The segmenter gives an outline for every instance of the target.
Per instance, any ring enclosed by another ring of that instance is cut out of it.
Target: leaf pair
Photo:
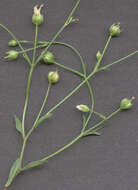
[[[102,114],[99,112],[94,111],[94,114],[98,115],[98,116],[104,120],[106,120],[106,117]]]
[[[101,134],[101,133],[94,131],[93,132],[89,132],[84,135],[86,136],[95,135],[96,136],[100,136]]]
[[[15,115],[14,116],[15,121],[16,125],[16,128],[19,133],[23,136],[24,134],[23,133],[22,124],[18,117]],[[37,121],[39,122],[37,122],[35,127],[39,127],[37,126],[43,121],[50,118],[52,115],[52,113],[47,113],[49,114],[46,114]]]
[[[13,164],[10,171],[8,179],[6,183],[5,187],[8,187],[12,182],[18,173],[20,168],[21,168],[21,160],[18,158]]]
[[[33,168],[43,166],[41,165],[45,164],[47,161],[43,159],[41,160],[39,160],[31,162],[25,166],[22,170],[23,171]]]
[[[52,113],[48,113],[46,114],[39,119],[36,124],[35,127],[39,127],[37,126],[45,120],[50,118],[53,114]]]
[[[19,119],[15,114],[14,116],[15,121],[16,125],[16,128],[19,133],[23,136],[23,133],[21,121]]]

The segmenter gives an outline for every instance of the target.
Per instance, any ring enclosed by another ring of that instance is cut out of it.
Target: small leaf
[[[47,113],[49,114],[46,114],[39,119],[35,126],[36,127],[38,127],[39,124],[45,120],[50,118],[53,114],[51,113]]]
[[[86,136],[92,135],[99,136],[101,135],[101,133],[94,131],[96,132],[90,132],[85,135]]]
[[[24,171],[29,169],[32,168],[41,166],[47,162],[46,160],[40,160],[32,162],[31,162],[24,167],[23,170]]]
[[[86,118],[83,112],[82,117],[83,126],[84,126],[86,122]]]
[[[14,115],[14,118],[16,123],[16,127],[17,131],[21,133],[22,134],[23,134],[21,121],[20,121],[16,115]]]
[[[98,112],[94,112],[96,111],[93,112],[101,118],[105,120],[106,120],[106,117],[102,114]]]
[[[9,176],[9,177],[5,186],[8,187],[12,182],[14,178],[17,174],[19,170],[21,167],[21,160],[18,158],[13,164],[10,171]]]

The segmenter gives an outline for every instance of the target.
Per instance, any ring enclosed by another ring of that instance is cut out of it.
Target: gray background
[[[138,110],[138,56],[136,55],[113,67],[109,70],[104,72],[98,73],[90,82],[94,89],[95,101],[95,109],[107,115],[116,109],[119,105],[120,100],[124,97],[136,96],[134,107],[130,111],[122,112],[106,123],[106,128],[102,130],[102,137],[90,137],[82,139],[71,148],[52,159],[43,168],[33,170],[20,175],[9,189],[14,190],[21,189],[40,190],[44,189],[57,190],[83,190],[84,188],[88,190],[125,190],[138,190],[138,116],[137,118]],[[75,15],[80,19],[79,24],[74,24],[66,29],[58,39],[68,42],[78,48],[86,61],[88,74],[91,71],[96,61],[95,56],[98,49],[102,50],[108,35],[108,27],[115,22],[121,22],[122,32],[120,38],[114,38],[111,43],[102,63],[103,65],[111,62],[129,53],[138,48],[138,0],[86,0],[81,2],[80,6]],[[28,74],[29,68],[23,58],[21,58],[14,62],[7,62],[1,59],[0,68],[0,185],[2,189],[12,163],[18,156],[21,146],[21,140],[20,135],[16,132],[13,117],[15,113],[21,118],[23,108],[26,82]],[[43,123],[37,131],[32,136],[25,151],[24,164],[29,161],[38,159],[53,152],[67,143],[79,134],[81,126],[81,115],[75,108],[76,104],[90,104],[87,88],[84,86],[69,100],[60,107],[49,121]],[[50,39],[64,22],[69,12],[74,4],[74,0],[49,0],[45,1],[27,0],[0,0],[0,22],[9,27],[19,39],[24,39],[33,40],[34,31],[34,27],[31,22],[32,7],[36,4],[46,3],[45,7],[42,12],[45,14],[45,23],[40,27],[39,34],[39,39],[44,40]],[[47,72],[58,67],[41,65],[34,71],[34,73],[27,119],[25,125],[28,130],[31,126],[33,121],[40,107],[47,85]],[[81,81],[80,79],[69,72],[59,69],[60,77],[60,82],[52,88],[47,109],[54,105]],[[59,47],[52,47],[52,50],[55,54],[58,61],[64,64],[80,70],[82,70],[78,59],[70,50]],[[8,49],[7,42],[11,39],[6,32],[0,29],[0,56],[3,57]],[[95,118],[95,122],[100,119]]]

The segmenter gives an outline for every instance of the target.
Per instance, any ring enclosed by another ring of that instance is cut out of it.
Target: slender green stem
[[[36,64],[38,64],[40,60],[41,60],[43,56],[48,50],[51,46],[52,44],[59,35],[61,34],[65,27],[65,25],[63,25],[53,38],[46,48],[40,55],[36,61],[35,65]]]
[[[28,52],[34,50],[34,47],[26,49],[24,51],[20,51],[17,53],[21,54],[25,52]],[[36,49],[46,47],[47,45],[47,43],[45,43],[45,44],[37,46],[36,45]]]
[[[76,4],[69,15],[65,23],[65,26],[67,23],[67,26],[70,19],[73,15],[80,3],[80,0],[78,0]]]
[[[47,156],[40,160],[38,160],[43,162],[43,163],[50,159],[54,157],[68,148],[74,144],[84,136],[88,133],[92,131],[96,131],[97,128],[102,125],[105,121],[105,120],[104,120],[100,121],[100,122],[96,124],[92,127],[79,135],[74,139],[66,145],[61,148],[55,152]],[[112,113],[108,116],[106,118],[106,121],[110,119],[122,110],[120,108],[118,109]],[[26,141],[25,140],[22,148],[21,156],[20,158],[22,159],[24,151],[26,145]],[[26,167],[25,165],[25,167],[20,170],[23,171],[27,170]]]
[[[113,63],[107,65],[100,68],[99,67],[99,71],[105,70],[114,65],[122,61],[123,61],[128,58],[138,53],[138,50],[135,51],[124,57],[119,59],[118,60],[113,62]]]
[[[86,114],[82,113],[82,128],[81,133],[83,133],[85,125],[86,119],[85,115]]]
[[[34,47],[34,51],[32,64],[28,80],[27,88],[26,93],[26,97],[24,109],[23,113],[22,126],[24,130],[24,122],[27,108],[29,96],[29,91],[31,82],[32,74],[34,67],[41,59],[41,58],[47,51],[55,40],[60,34],[64,29],[66,26],[66,22],[60,29],[57,33],[53,38],[51,42],[49,43],[47,47],[41,54],[36,61],[34,65],[34,60],[36,48],[37,38],[37,27],[36,29],[35,38]],[[35,127],[35,124],[30,130],[26,136],[25,138],[25,133],[24,134],[24,140],[22,149],[20,159],[22,160],[26,144],[26,142],[30,135],[33,131]],[[78,0],[75,6],[71,12],[67,20],[70,18],[78,6],[80,2],[80,0]],[[47,97],[47,95],[43,103],[42,108],[39,113],[38,116],[40,117],[41,112],[45,103],[46,103]],[[37,116],[36,123],[39,118]]]
[[[66,43],[62,42],[53,42],[52,46],[53,45],[55,44],[62,45],[63,45],[71,49],[72,49],[73,52],[79,57],[81,62],[84,75],[84,79],[86,79],[86,67],[82,57],[78,51],[77,49],[70,45]],[[92,89],[88,81],[86,82],[90,93],[92,107],[91,110],[95,109],[94,108],[94,98],[93,94]],[[47,46],[47,43],[50,43],[48,42],[41,42],[42,43],[46,43]],[[39,44],[40,42],[40,41],[38,42]],[[61,66],[60,64],[59,66]]]
[[[86,79],[86,65],[81,55],[80,54],[77,49],[70,45],[66,43],[62,42],[52,42],[54,43],[52,44],[63,45],[69,48],[79,57],[82,67],[82,68],[84,75],[84,79]],[[94,107],[94,97],[92,88],[89,82],[89,81],[86,82],[87,84],[90,96],[91,102],[91,114],[90,112],[91,115],[90,116],[91,118]]]
[[[35,125],[34,127],[33,125],[27,134],[26,137],[26,142],[30,136],[35,129]]]
[[[85,80],[86,76],[86,66],[84,61],[82,57],[76,48],[75,48],[69,44],[68,44],[64,42],[56,42],[54,41],[52,45],[63,45],[69,48],[79,57],[82,67],[82,68],[84,75],[83,75],[77,71],[77,74],[76,71],[69,67],[65,66],[56,62],[55,61],[55,65],[57,63],[57,65],[67,70],[69,70],[75,73],[76,74],[81,75],[79,76],[84,77]],[[91,102],[91,110],[89,118],[91,118],[94,107],[94,98],[92,89],[90,84],[89,81],[87,81],[87,85],[89,90]],[[51,43],[50,42],[46,42],[38,41],[38,43],[44,44],[42,45],[37,46],[37,48],[40,48],[45,46],[49,44],[47,43]],[[33,50],[33,48],[29,48],[31,49],[25,50],[28,51]],[[34,43],[30,41],[29,41],[27,42]]]
[[[89,115],[87,119],[83,125],[81,132],[83,132],[83,130],[84,130],[86,126],[86,121],[88,125],[88,121],[90,117],[91,118],[93,113],[94,107],[94,97],[93,90],[89,82],[90,81],[86,81],[86,82],[89,92],[91,104],[91,107]],[[84,81],[87,77],[86,66],[84,61],[82,57],[78,51],[74,48],[72,49],[79,57],[82,65],[82,69],[84,74]]]
[[[32,61],[29,75],[27,83],[26,96],[24,108],[23,112],[22,121],[23,139],[24,138],[23,144],[20,156],[20,160],[22,161],[24,152],[26,146],[26,142],[27,140],[25,136],[25,130],[24,125],[26,113],[29,99],[29,93],[31,84],[32,74],[34,69],[34,65],[36,53],[37,38],[38,32],[38,25],[36,25],[35,34],[34,46],[33,49],[34,49],[33,53],[33,57]]]
[[[97,72],[101,70],[104,70],[117,63],[133,55],[138,52],[138,51],[135,52],[117,61],[103,67],[99,68],[100,66],[101,61],[110,42],[111,38],[111,36],[109,36],[101,57],[96,64],[93,71],[87,76],[85,63],[84,62],[81,56],[77,50],[73,47],[65,43],[62,43],[63,44],[68,47],[69,47],[78,55],[80,59],[82,64],[83,74],[69,67],[62,65],[59,63],[55,62],[55,64],[78,75],[84,79],[79,85],[75,88],[57,104],[48,111],[47,114],[48,114],[54,111],[76,92],[86,83],[88,87],[90,95],[91,101],[91,109],[89,115],[87,119],[83,124],[83,128],[81,134],[79,135],[69,143],[54,153],[42,159],[44,161],[46,161],[51,158],[57,155],[71,146],[84,136],[85,134],[90,132],[93,130],[98,130],[98,129],[105,121],[105,119],[96,124],[92,127],[85,131],[85,129],[88,124],[91,117],[94,112],[94,98],[92,89],[90,84],[88,80]],[[35,62],[36,56],[37,41],[38,27],[37,25],[36,27],[35,36],[33,52],[33,56],[32,63],[31,63],[29,58],[26,53],[29,50],[24,50],[20,43],[29,43],[26,41],[18,41],[14,35],[5,27],[2,25],[0,25],[2,27],[17,41],[22,51],[18,52],[24,54],[24,56],[28,62],[31,66],[28,79],[26,91],[26,96],[24,108],[23,112],[22,121],[23,137],[24,139],[20,156],[20,160],[22,161],[27,140],[35,128],[35,126],[39,120],[43,118],[43,115],[40,119],[40,117],[47,101],[48,96],[51,88],[51,84],[49,84],[43,103],[41,108],[37,116],[33,126],[25,136],[25,132],[24,125],[25,120],[28,103],[29,97],[29,93],[31,84],[32,74],[36,64],[38,64],[42,57],[54,43],[56,44],[60,43],[61,44],[61,42],[55,42],[56,39],[61,33],[64,29],[69,23],[69,21],[80,2],[80,0],[78,0],[75,6],[72,10],[69,16],[64,24],[56,34],[51,41],[40,47],[44,47],[47,46],[43,52],[41,54]],[[106,120],[108,120],[120,111],[120,108],[114,112],[107,117],[106,116]],[[6,187],[5,186],[5,190],[8,188]],[[23,167],[22,171],[25,169]],[[29,52],[32,49],[30,48]]]
[[[61,148],[55,152],[47,156],[40,160],[41,161],[42,161],[44,165],[44,161],[45,162],[49,159],[53,158],[54,157],[65,150],[71,146],[84,136],[88,133],[95,129],[101,125],[106,121],[104,120],[101,121],[95,125],[91,128],[87,130],[84,132],[80,133],[80,135],[79,135],[74,139],[66,145]],[[107,120],[108,120],[110,119],[120,111],[120,108],[118,109],[108,116],[107,115]],[[26,169],[26,167],[22,168],[22,171],[25,171]]]
[[[40,55],[36,61],[35,65],[36,63],[37,65],[43,56],[48,50],[51,46],[52,44],[56,39],[62,32],[66,27],[67,25],[67,23],[72,16],[75,11],[77,8],[80,2],[80,0],[78,0],[76,4],[72,10],[65,23],[64,24],[55,35],[48,45],[45,49]]]
[[[79,57],[82,67],[83,72],[86,77],[86,65],[83,59],[78,50],[69,44],[64,42],[53,42],[53,44],[59,45],[63,45],[69,48]]]
[[[71,49],[79,58],[81,62],[83,71],[86,76],[86,66],[84,62],[82,57],[77,49],[70,45],[70,44],[63,42],[54,41],[52,44],[53,45],[62,45]],[[50,42],[46,42],[38,41],[38,43],[43,44],[36,47],[37,48],[42,48],[47,46]],[[35,48],[29,48],[25,50],[24,51],[27,52],[31,51]],[[33,43],[33,41],[27,41],[28,43],[30,43],[28,42]],[[23,51],[21,51],[18,53],[23,53]]]
[[[24,57],[29,64],[31,65],[31,62],[27,54],[25,54],[27,53],[23,51],[25,51],[20,42],[16,37],[7,27],[2,24],[0,24],[0,28],[1,27],[6,31],[7,31],[12,38],[17,41],[18,44],[20,48],[24,53],[23,52]]]
[[[36,124],[38,121],[41,115],[41,113],[42,113],[47,101],[48,96],[52,85],[53,84],[49,83],[48,88],[46,92],[44,100],[40,110],[33,125],[34,126],[36,126]]]
[[[85,64],[83,60],[83,59],[78,51],[72,46],[66,43],[62,42],[53,42],[52,46],[53,45],[55,44],[62,45],[66,46],[70,48],[77,54],[80,59],[82,66],[84,74],[85,72],[86,74]],[[89,121],[90,121],[94,108],[94,98],[93,93],[91,87],[89,83],[87,83],[87,85],[89,89],[91,100],[92,106],[91,111],[86,122],[85,126],[83,126],[83,130],[85,130],[86,126],[87,126]],[[101,61],[105,53],[111,39],[110,37],[109,37],[103,51],[101,60],[100,59],[99,65]],[[41,41],[37,43],[41,43],[44,44],[37,47],[44,47],[42,46],[46,43],[47,46],[47,43],[50,43],[48,42],[44,42]],[[123,58],[118,60],[119,61],[114,62],[116,63],[122,61],[124,59],[128,58],[128,56],[127,56]],[[130,56],[134,55],[137,51],[129,55]],[[97,71],[102,70],[101,68]],[[62,65],[58,65],[61,66],[62,68]],[[66,69],[68,68],[63,67]]]
[[[20,156],[20,160],[22,161],[25,149],[26,145],[26,143],[30,135],[31,135],[35,128],[35,126],[40,117],[41,114],[46,104],[47,100],[51,87],[51,83],[49,83],[48,88],[46,92],[46,94],[41,108],[37,116],[32,128],[31,128],[24,139],[22,148]]]
[[[48,156],[40,160],[43,162],[43,163],[47,161],[49,159],[57,155],[65,150],[74,144],[80,139],[83,137],[83,134],[81,134],[79,135],[69,143],[63,147],[59,149],[59,150]],[[26,167],[22,168],[22,171],[25,171],[26,169]]]
[[[102,114],[98,112],[94,111],[94,114],[98,115],[99,117],[105,120],[106,120],[106,117]]]
[[[91,101],[91,107],[90,112],[86,121],[83,127],[82,132],[84,131],[88,124],[92,116],[94,109],[94,105],[95,101],[94,103],[94,97],[92,87],[91,87],[89,82],[87,80],[87,85],[89,90]],[[85,78],[86,80],[86,77]]]
[[[90,111],[89,115],[86,121],[84,126],[83,127],[82,132],[86,130],[85,129],[87,126],[91,118],[94,111],[94,97],[92,89],[89,83],[87,84],[88,86],[91,98],[92,105]],[[100,65],[104,55],[108,47],[112,37],[110,35],[106,43],[101,56],[97,63],[96,64],[94,68],[95,73],[98,69]]]
[[[120,107],[119,109],[118,109],[112,113],[110,115],[106,117],[106,120],[104,119],[98,123],[96,124],[95,125],[84,132],[86,134],[94,130],[104,123],[106,121],[110,119],[115,115],[121,111]]]
[[[107,49],[112,38],[111,34],[108,38],[107,42],[103,50],[102,54],[100,58],[96,64],[94,68],[94,72],[95,70],[96,72],[99,67],[102,59]]]
[[[93,112],[94,104],[94,99],[91,87],[89,83],[86,85],[88,85],[90,93],[91,93],[92,104],[92,108],[88,118],[85,124],[85,126],[83,126],[83,130],[85,130],[85,128],[87,125],[90,119]],[[108,40],[103,51],[103,56],[107,48],[110,41],[109,38]],[[58,104],[57,103],[56,107],[54,106],[53,108],[56,109],[57,107],[57,105],[59,106],[59,104]],[[63,99],[60,103],[59,101],[60,105],[63,103]],[[47,113],[49,113],[53,111],[53,109],[52,109]],[[87,79],[87,78],[85,75],[85,79]],[[101,60],[99,63],[100,65]],[[85,62],[81,63],[84,64],[84,63]],[[85,81],[88,82],[87,80]],[[79,56],[80,58],[80,55]]]
[[[123,61],[134,55],[138,53],[138,50],[135,51],[129,54],[128,55],[121,58],[109,64],[99,68],[98,71],[100,71],[105,70],[114,65],[121,62],[122,61]],[[77,50],[78,49],[76,49],[72,46],[67,43],[63,42],[53,42],[52,46],[53,45],[63,45],[72,49],[77,56],[78,54],[78,58],[79,56],[81,60],[81,64],[83,62],[82,58]],[[40,45],[35,48],[40,48],[47,46],[47,44],[50,42],[46,42],[38,41],[42,43],[41,44],[43,43],[43,45]],[[23,51],[18,52],[20,53],[27,52],[29,51],[32,51],[34,48],[30,48]],[[28,42],[33,43],[33,40],[32,42],[30,41],[26,41],[26,43]],[[85,66],[86,65],[82,66],[85,67]],[[20,42],[22,42],[21,40]]]
[[[82,66],[82,68],[84,75],[80,76],[82,77],[83,76],[85,80],[86,76],[85,73],[86,73],[85,64],[83,60],[83,59],[80,54],[77,50],[78,49],[76,49],[72,46],[68,44],[60,42],[54,42],[54,43],[59,45],[63,45],[67,47],[72,49],[73,50],[75,54],[77,54],[80,59]],[[88,88],[90,92],[91,101],[92,105],[92,109],[94,106],[94,102],[93,104],[94,100],[93,93],[90,85],[88,81],[87,82]],[[30,130],[28,134],[27,133],[27,138],[31,135],[34,129],[36,124],[38,121],[38,119]],[[71,71],[70,68],[68,69],[69,68],[65,66],[64,69],[70,70],[70,71],[74,72],[71,68]],[[60,66],[58,63],[58,66],[62,67],[60,63]],[[40,119],[43,120],[43,118]],[[76,75],[76,72],[75,73]]]
[[[22,162],[24,153],[26,145],[26,141],[27,143],[26,139],[26,137],[23,142],[22,149],[21,148],[20,158],[22,164]]]
[[[106,43],[102,53],[101,57],[98,61],[95,66],[94,71],[97,71],[100,65],[104,55],[108,47],[112,37],[110,35]],[[90,111],[89,115],[86,122],[85,121],[85,125],[83,127],[83,131],[84,131],[88,124],[92,116],[94,110],[94,106],[93,104],[92,107]],[[92,100],[92,101],[94,105],[94,101],[93,92],[92,94],[91,89],[90,91]],[[89,84],[88,85],[89,87]]]
[[[36,50],[37,41],[38,33],[38,25],[36,23],[35,30],[35,34],[34,47],[33,53],[32,64],[33,66],[35,64]]]
[[[66,145],[65,146],[54,153],[44,158],[43,160],[47,161],[49,159],[55,156],[69,147],[79,140],[82,136],[83,137],[84,134],[82,133],[78,136],[72,141],[68,144]],[[119,109],[117,110],[108,116],[107,119],[108,120],[115,115],[121,110]],[[94,126],[93,127],[94,130],[96,127],[100,125],[106,121],[104,120],[103,120],[97,124],[97,126],[96,125]],[[84,132],[91,132],[88,130],[86,131]]]
[[[95,73],[96,72],[91,72],[93,73],[90,73],[88,77],[87,77],[76,87],[66,96],[57,104],[50,109],[47,113],[48,114],[50,114],[51,113],[61,105],[68,99],[76,92],[91,78]],[[42,116],[40,119],[43,117],[44,117],[46,116]]]
[[[33,57],[32,61],[29,75],[27,84],[26,95],[25,103],[23,112],[22,121],[23,139],[25,136],[25,131],[24,126],[26,114],[27,109],[28,105],[29,97],[30,88],[31,84],[32,74],[35,67],[34,65],[35,61],[36,51],[37,40],[38,30],[38,25],[36,25],[35,34],[34,46]]]
[[[44,158],[43,160],[47,161],[49,159],[57,155],[71,146],[75,143],[81,138],[82,138],[83,135],[81,134],[78,136],[69,143],[54,153]]]
[[[81,72],[77,71],[76,70],[61,64],[55,61],[53,63],[58,66],[69,71],[70,71],[75,74],[81,77],[85,77],[84,76]]]
[[[33,43],[33,41],[23,40],[18,41],[21,43],[26,43],[24,44],[29,43]]]
[[[30,89],[32,77],[33,69],[34,71],[34,67],[35,66],[31,65],[29,74],[27,83],[26,94],[25,102],[24,107],[22,118],[22,125],[23,135],[23,139],[25,136],[25,132],[24,125],[26,113],[28,104],[29,96]]]

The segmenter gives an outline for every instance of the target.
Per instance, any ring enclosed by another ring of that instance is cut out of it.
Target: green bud
[[[121,110],[127,110],[131,108],[133,104],[132,105],[132,100],[136,99],[133,97],[131,99],[125,98],[121,100],[120,107]]]
[[[102,55],[99,50],[96,55],[97,60],[99,60],[101,57]]]
[[[43,60],[46,64],[50,64],[54,63],[54,56],[51,52],[47,52],[45,55],[44,53]]]
[[[82,105],[77,105],[76,107],[79,111],[84,112],[89,112],[90,110],[88,106],[86,105],[80,104]]]
[[[34,13],[32,17],[32,23],[36,25],[39,25],[43,23],[44,19],[44,18],[43,16],[40,12],[43,6],[43,4],[38,8],[37,4],[34,8]]]
[[[51,84],[57,83],[59,80],[59,76],[58,71],[52,71],[48,73],[48,79]]]
[[[120,23],[116,24],[114,24],[110,26],[109,30],[110,36],[115,37],[119,36],[121,32],[120,25]]]
[[[16,47],[18,44],[19,43],[15,40],[11,40],[8,42],[8,46],[12,47]]]
[[[4,57],[5,59],[14,60],[18,58],[19,54],[19,52],[14,50],[11,50],[7,52],[8,55]]]

